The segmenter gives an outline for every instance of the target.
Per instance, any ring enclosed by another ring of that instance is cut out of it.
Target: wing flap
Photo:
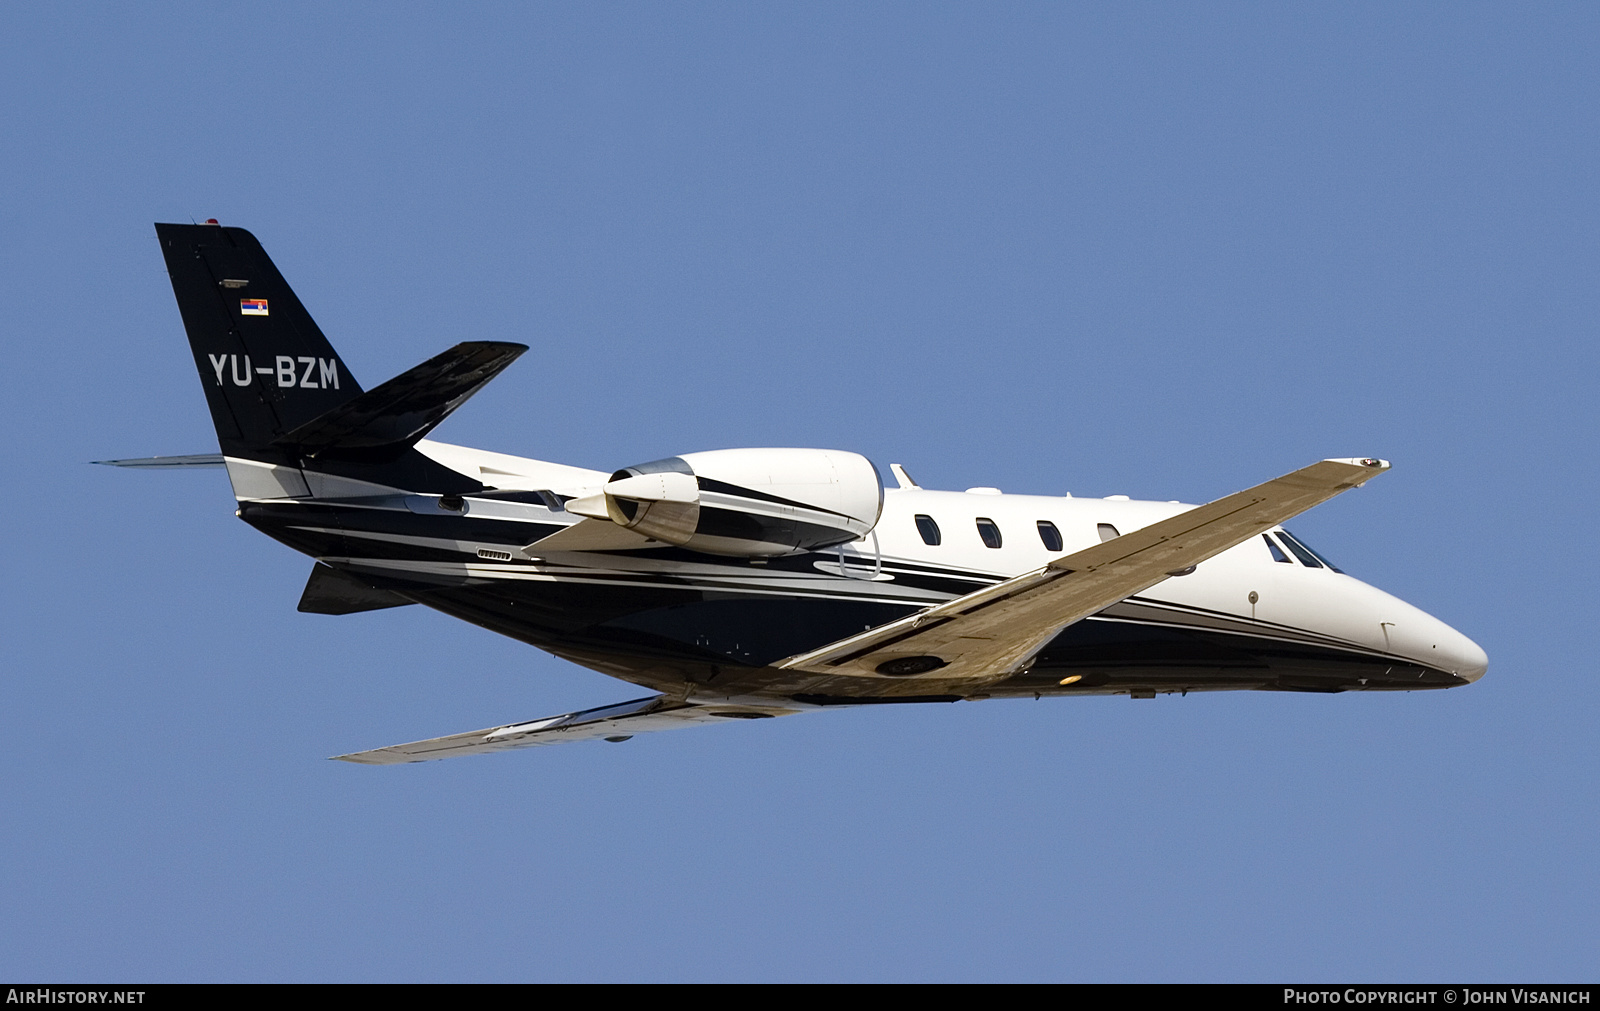
[[[925,675],[942,679],[994,679],[1018,671],[1063,628],[1278,525],[1389,468],[1383,460],[1325,460],[1054,561],[1047,566],[808,653],[788,658],[775,666],[824,674],[904,678]]]
[[[622,703],[530,721],[338,756],[334,759],[361,764],[382,765],[407,763],[604,738],[621,741],[640,733],[683,728],[703,724],[767,718],[796,713],[805,710],[771,705],[685,703],[657,695]]]

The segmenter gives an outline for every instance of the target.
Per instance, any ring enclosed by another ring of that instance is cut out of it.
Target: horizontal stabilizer
[[[465,342],[334,408],[276,439],[276,444],[314,458],[325,453],[338,457],[375,459],[393,455],[411,447],[524,352],[527,345],[499,342]]]
[[[94,464],[137,469],[189,469],[224,468],[226,464],[222,454],[196,454],[190,455],[93,461]]]
[[[407,605],[415,602],[391,591],[373,586],[348,573],[320,563],[314,566],[298,606],[299,612],[338,615],[356,613]]]
[[[361,764],[398,764],[603,738],[617,743],[636,734],[705,724],[769,718],[807,710],[800,707],[787,708],[772,704],[750,705],[741,703],[707,704],[670,701],[663,694],[518,724],[503,726],[333,757],[338,760]]]

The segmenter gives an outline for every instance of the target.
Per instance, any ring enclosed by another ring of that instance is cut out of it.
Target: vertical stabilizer
[[[273,441],[364,392],[253,235],[245,230],[217,225],[159,224],[155,226],[223,454],[227,456],[293,464]]]

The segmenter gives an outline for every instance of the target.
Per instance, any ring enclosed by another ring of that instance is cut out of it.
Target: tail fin
[[[360,395],[363,391],[253,235],[241,228],[159,223],[155,226],[223,454],[275,463],[290,463],[282,446],[273,446],[274,441]]]

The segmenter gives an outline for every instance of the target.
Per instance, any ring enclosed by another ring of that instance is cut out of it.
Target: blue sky
[[[1592,980],[1600,951],[1593,557],[1600,10],[1590,5],[276,5],[213,4],[9,7],[0,17],[0,279],[10,360],[0,375],[6,482],[0,799],[0,975],[41,980]],[[1343,567],[1460,627],[1491,654],[1484,681],[1452,692],[1328,696],[1249,693],[878,709],[398,768],[349,767],[324,756],[631,698],[638,690],[417,607],[335,618],[295,612],[309,562],[240,525],[220,474],[130,473],[86,465],[97,458],[212,451],[214,440],[150,223],[211,217],[255,231],[358,377],[370,386],[462,339],[521,340],[534,349],[436,433],[445,440],[606,470],[681,452],[744,445],[836,446],[905,465],[925,486],[1205,501],[1326,456],[1383,455],[1394,472],[1301,518],[1294,528]]]

